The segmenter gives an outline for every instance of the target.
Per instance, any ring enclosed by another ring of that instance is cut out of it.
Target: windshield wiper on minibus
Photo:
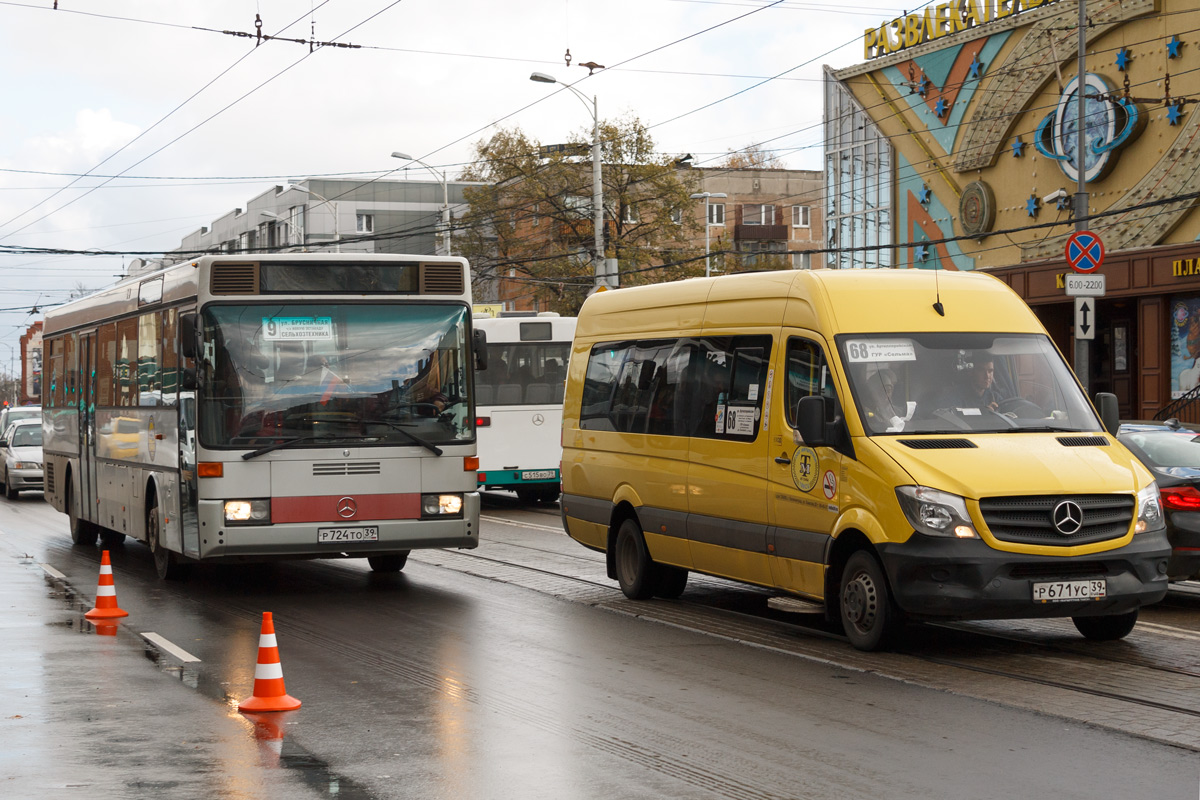
[[[439,456],[443,454],[442,449],[418,436],[406,430],[398,424],[385,420],[373,418],[359,418],[358,421],[364,424],[377,424],[387,426],[401,433],[417,444],[429,450]]]
[[[242,455],[242,460],[248,460],[270,452],[304,442],[328,439],[341,439],[346,437],[335,436],[328,434],[323,434],[319,435],[309,435],[296,437],[279,441]]]

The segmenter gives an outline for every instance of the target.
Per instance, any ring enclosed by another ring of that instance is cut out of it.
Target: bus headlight
[[[426,517],[449,516],[461,515],[463,507],[463,496],[459,494],[424,494],[422,498],[422,515]]]
[[[963,498],[959,496],[922,486],[900,486],[896,490],[900,505],[907,519],[916,531],[930,536],[968,539],[977,537]]]
[[[1160,502],[1160,492],[1156,482],[1152,482],[1137,493],[1137,518],[1134,530],[1135,534],[1165,529],[1165,521]]]
[[[224,519],[226,524],[233,525],[247,525],[270,524],[270,502],[266,499],[254,499],[252,500],[226,500],[224,506]]]

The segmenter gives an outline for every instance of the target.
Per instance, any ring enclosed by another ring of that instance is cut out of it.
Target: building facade
[[[1065,0],[963,0],[927,6],[864,31],[862,64],[826,72],[826,234],[831,248],[830,267],[986,269],[1013,287],[1035,310],[1090,392],[1114,391],[1124,418],[1148,418],[1200,383],[1200,213],[1195,209],[1200,181],[1200,113],[1200,9],[1193,0],[1088,0],[1082,36],[1086,53],[1084,75],[1077,71],[1079,5]],[[1094,302],[1094,340],[1075,330],[1076,299],[1065,294],[1066,240],[1076,228],[1073,197],[1081,170],[1088,199],[1085,225],[1105,243],[1106,295]],[[1077,141],[1081,85],[1085,138],[1081,156]]]
[[[243,208],[237,208],[184,238],[175,252],[186,253],[208,252],[245,253],[314,249],[348,252],[431,254],[453,253],[454,223],[464,208],[463,189],[474,184],[459,181],[409,180],[347,180],[307,179],[288,186],[275,186],[249,200]]]

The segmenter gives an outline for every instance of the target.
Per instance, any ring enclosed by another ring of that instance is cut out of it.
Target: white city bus
[[[399,571],[413,548],[477,547],[479,503],[472,389],[473,354],[482,348],[472,340],[469,274],[464,259],[372,254],[290,254],[257,256],[211,255],[127,280],[46,313],[44,335],[50,379],[43,405],[46,498],[68,516],[75,544],[114,543],[128,536],[148,543],[162,578],[181,578],[193,562],[365,556],[375,571]]]
[[[577,319],[550,313],[517,315],[502,312],[501,317],[475,316],[474,327],[486,334],[488,368],[476,375],[477,424],[480,464],[478,479],[480,488],[514,491],[523,502],[554,502],[560,494],[561,425],[566,369]]]

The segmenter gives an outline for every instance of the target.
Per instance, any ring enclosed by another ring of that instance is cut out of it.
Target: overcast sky
[[[848,4],[824,0],[259,0],[58,0],[0,1],[0,66],[5,103],[0,104],[0,372],[9,370],[9,348],[33,319],[30,308],[61,303],[79,284],[93,289],[111,283],[135,254],[177,248],[182,237],[287,178],[385,175],[403,165],[389,154],[401,150],[455,175],[477,142],[500,126],[515,126],[545,144],[590,127],[590,114],[572,94],[527,78],[540,70],[567,82],[587,78],[582,61],[608,66],[576,86],[598,100],[602,118],[632,113],[649,126],[661,153],[693,153],[699,166],[753,143],[764,143],[794,169],[821,168],[822,64],[840,68],[862,61],[862,30],[902,13],[898,5],[872,0]],[[109,251],[127,255],[103,256],[12,253],[14,247]],[[256,13],[264,35],[358,45],[320,48],[277,39],[256,46]]]

